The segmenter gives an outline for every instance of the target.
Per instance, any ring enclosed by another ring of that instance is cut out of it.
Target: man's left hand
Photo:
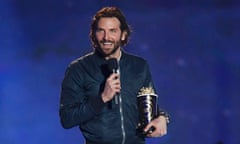
[[[160,116],[158,117],[153,120],[145,127],[144,131],[146,131],[152,127],[156,128],[154,130],[149,132],[146,136],[149,137],[159,137],[163,136],[167,134],[167,120],[164,116]]]

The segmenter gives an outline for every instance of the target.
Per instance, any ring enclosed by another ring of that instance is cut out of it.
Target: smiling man
[[[99,46],[95,48],[100,52],[106,57],[119,57],[120,51],[121,40],[124,40],[126,35],[126,32],[122,32],[120,28],[120,23],[118,19],[114,17],[112,18],[101,18],[98,23],[98,27],[96,31],[96,37],[98,45]]]
[[[149,84],[153,84],[148,64],[144,59],[126,52],[121,48],[128,43],[130,32],[130,28],[126,21],[125,17],[121,11],[115,7],[104,7],[96,13],[92,21],[90,35],[94,51],[72,62],[67,69],[62,83],[62,87],[60,103],[60,114],[61,122],[64,128],[70,128],[78,125],[85,139],[85,144],[145,144],[145,137],[157,137],[165,135],[167,132],[167,126],[168,118],[165,112],[158,108],[158,113],[154,119],[143,129],[149,132],[144,135],[138,132],[137,128],[139,121],[139,112],[137,102],[137,95],[141,88],[149,86]],[[114,60],[114,67],[111,67],[110,60]],[[155,128],[150,131],[148,131],[151,127]]]

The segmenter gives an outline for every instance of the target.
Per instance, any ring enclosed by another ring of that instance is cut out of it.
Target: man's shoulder
[[[123,52],[124,54],[125,59],[128,61],[140,63],[147,63],[146,59],[145,59],[142,57],[138,55],[133,54],[131,53]]]
[[[81,63],[85,61],[87,61],[93,58],[94,53],[93,52],[89,52],[91,53],[88,53],[82,56],[77,58],[72,61],[71,61],[70,65],[73,65]]]

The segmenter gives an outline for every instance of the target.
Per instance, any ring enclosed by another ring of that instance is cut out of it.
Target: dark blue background
[[[240,82],[240,3],[233,0],[170,0],[166,1],[154,0],[33,0],[0,0],[0,144],[83,144],[83,139],[78,128],[66,130],[61,127],[58,114],[60,86],[67,65],[76,58],[92,50],[88,35],[92,15],[103,6],[117,6],[122,9],[133,29],[130,43],[125,49],[148,60],[151,68],[154,81],[158,91],[160,105],[169,111],[172,119],[168,129],[168,135],[161,138],[148,139],[148,143],[155,144],[239,144],[240,122]]]

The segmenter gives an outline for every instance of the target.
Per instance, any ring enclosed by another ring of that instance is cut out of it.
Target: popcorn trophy
[[[145,87],[141,88],[139,92],[137,97],[137,101],[139,113],[139,121],[138,126],[137,128],[140,133],[140,134],[145,135],[152,132],[156,128],[152,127],[146,132],[144,132],[144,129],[147,125],[149,123],[155,118],[156,118],[157,114],[157,94],[155,94],[154,90],[151,85],[150,87]]]

